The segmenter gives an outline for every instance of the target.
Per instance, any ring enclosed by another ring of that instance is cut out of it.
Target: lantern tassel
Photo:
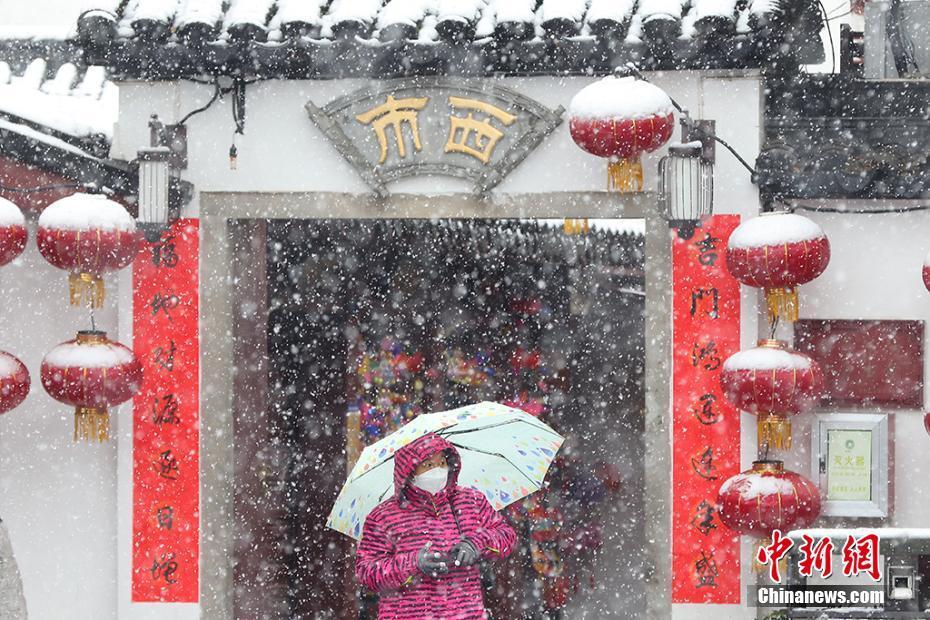
[[[639,158],[620,158],[618,159],[612,159],[608,161],[608,189],[625,193],[642,192],[644,181],[643,167]]]
[[[74,441],[99,442],[106,442],[109,438],[109,417],[106,409],[91,407],[77,407],[75,411],[74,428]]]
[[[71,273],[69,277],[70,299],[71,306],[88,306],[99,310],[103,305],[105,292],[103,279],[97,274],[83,273]]]
[[[783,287],[765,289],[769,321],[773,323],[780,318],[792,323],[797,321],[799,316],[799,305],[797,289],[794,287]]]
[[[763,445],[782,450],[790,449],[792,441],[791,436],[791,423],[788,418],[772,414],[768,414],[759,417],[757,423],[757,441],[759,446]]]
[[[773,544],[770,536],[757,541],[753,548],[752,555],[752,572],[758,576],[767,572],[767,566],[761,561],[765,557],[763,549]],[[779,575],[783,576],[787,575],[788,569],[788,555],[786,554],[778,560]]]

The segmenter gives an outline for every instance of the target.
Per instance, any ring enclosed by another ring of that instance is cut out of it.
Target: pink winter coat
[[[486,618],[478,566],[451,567],[448,573],[435,579],[422,574],[417,567],[417,554],[427,542],[432,541],[431,549],[448,552],[464,536],[473,542],[484,559],[508,557],[515,543],[516,534],[510,525],[492,508],[483,494],[473,488],[456,486],[461,463],[457,450],[446,440],[434,434],[428,434],[402,448],[395,453],[394,476],[395,495],[379,505],[367,516],[357,553],[356,576],[364,586],[380,594],[379,620],[464,620]],[[449,479],[445,489],[434,496],[411,484],[415,467],[441,449],[446,451],[449,468]],[[452,513],[453,507],[458,515],[461,535]]]

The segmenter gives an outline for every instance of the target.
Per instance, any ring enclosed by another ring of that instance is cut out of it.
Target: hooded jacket
[[[504,558],[510,554],[516,539],[515,531],[491,506],[482,493],[472,488],[456,485],[461,466],[460,454],[451,443],[434,434],[427,434],[397,451],[394,458],[394,496],[377,506],[366,518],[356,560],[356,576],[364,586],[380,594],[379,620],[465,620],[486,618],[478,566],[462,567],[451,566],[449,572],[436,578],[421,574],[417,564],[418,553],[429,541],[433,550],[447,552],[464,537],[471,541],[484,559]],[[448,481],[444,489],[434,495],[412,485],[415,466],[439,451],[445,451],[449,467]],[[453,509],[458,517],[458,525],[453,515]]]

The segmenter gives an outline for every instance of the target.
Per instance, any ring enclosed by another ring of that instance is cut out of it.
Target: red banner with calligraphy
[[[738,604],[740,600],[740,539],[720,523],[716,507],[717,490],[722,482],[740,470],[740,415],[723,397],[719,381],[723,361],[739,349],[740,311],[740,291],[738,282],[728,273],[725,264],[725,250],[729,236],[739,223],[738,215],[718,215],[712,217],[686,241],[675,236],[672,249],[673,295],[673,491],[672,599],[674,603]]]
[[[146,243],[133,265],[133,340],[135,353],[143,363],[145,378],[142,388],[134,399],[133,467],[133,527],[132,602],[197,602],[199,597],[199,276],[199,228],[197,219],[180,219],[155,243]]]

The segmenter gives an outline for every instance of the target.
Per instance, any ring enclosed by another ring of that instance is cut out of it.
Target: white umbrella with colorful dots
[[[337,499],[327,521],[327,526],[353,538],[360,539],[365,518],[379,504],[393,494],[393,456],[398,449],[429,433],[437,434],[456,446],[461,457],[461,469],[457,484],[475,488],[484,494],[494,509],[498,510],[540,489],[550,465],[565,439],[547,425],[524,411],[493,402],[483,402],[451,410],[420,415],[392,434],[366,447],[359,457]]]

